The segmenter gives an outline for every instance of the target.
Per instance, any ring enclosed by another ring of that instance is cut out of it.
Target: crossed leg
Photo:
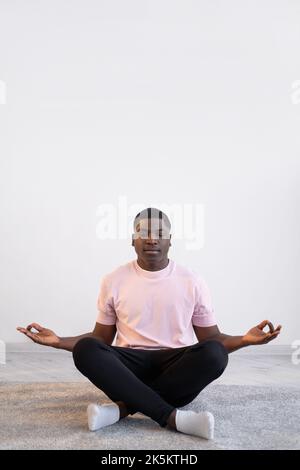
[[[77,343],[73,351],[75,366],[119,406],[121,418],[138,411],[150,417],[163,427],[168,425],[175,428],[175,420],[176,408],[190,403],[200,392],[206,386],[222,374],[228,364],[228,353],[220,342],[212,340],[194,344],[185,348],[155,351],[159,367],[161,371],[156,377],[149,379],[149,375],[143,373],[146,369],[144,362],[146,356],[136,352],[110,346],[94,338],[84,338]]]
[[[228,363],[228,353],[224,346],[219,342],[214,340],[210,340],[192,345],[186,348],[175,349],[167,352],[163,351],[159,358],[161,368],[162,372],[149,383],[149,386],[161,396],[166,401],[170,404],[175,407],[168,418],[167,422],[171,427],[176,429],[175,422],[176,408],[184,406],[194,400],[203,389],[210,383],[219,377],[224,371]],[[126,414],[126,405],[122,402],[120,407],[124,406],[123,410]],[[134,410],[127,410],[127,414],[133,414]]]
[[[125,403],[128,410],[135,409],[150,417],[162,427],[166,426],[168,417],[174,408],[162,398],[151,388],[146,383],[150,378],[148,366],[145,362],[147,355],[142,352],[123,348],[118,352],[117,348],[112,347],[97,339],[89,336],[78,341],[73,349],[73,354],[74,362],[79,371],[108,396],[112,401]]]

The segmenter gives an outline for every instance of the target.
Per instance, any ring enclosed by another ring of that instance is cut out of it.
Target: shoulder
[[[124,276],[129,276],[127,275],[131,273],[133,261],[132,261],[125,263],[115,268],[111,271],[102,276],[101,281],[104,284],[110,284],[119,280],[124,279]]]
[[[205,280],[201,273],[196,269],[176,264],[176,272],[179,276],[190,279],[193,282],[198,285],[204,283],[202,284],[206,284]]]

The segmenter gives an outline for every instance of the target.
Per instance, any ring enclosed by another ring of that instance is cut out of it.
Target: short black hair
[[[148,219],[156,218],[162,220],[165,224],[169,231],[171,229],[171,225],[170,221],[168,217],[165,213],[160,210],[156,208],[154,208],[150,207],[143,210],[136,215],[133,225],[135,231],[137,225],[141,220]]]

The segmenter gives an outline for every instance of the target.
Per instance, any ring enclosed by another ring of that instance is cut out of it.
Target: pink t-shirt
[[[116,324],[117,333],[112,345],[117,346],[141,349],[154,349],[179,348],[197,343],[197,339],[192,325],[207,327],[216,324],[214,312],[208,287],[205,281],[194,271],[178,265],[170,258],[167,267],[158,271],[150,271],[142,269],[135,260],[122,265],[107,275],[102,279],[98,301],[98,312],[97,322],[106,325]]]

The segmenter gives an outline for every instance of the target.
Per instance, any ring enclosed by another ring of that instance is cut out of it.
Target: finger
[[[269,337],[272,336],[275,334],[277,336],[280,332],[282,327],[280,324],[278,327],[277,325],[277,328],[272,331],[271,330],[265,334]]]
[[[26,335],[27,334],[27,330],[25,329],[23,329],[19,328],[18,331],[21,332],[21,333]]]
[[[280,334],[280,330],[277,330],[276,332],[276,330],[270,335],[274,336],[278,336]]]
[[[26,329],[21,327],[17,327],[18,332],[19,331],[28,337],[34,342],[38,344],[43,344],[43,342],[39,337],[37,333],[32,333]]]
[[[279,335],[279,331],[277,332],[275,334],[275,332],[271,334],[267,340],[267,342],[269,342],[275,339]]]
[[[281,332],[279,331],[274,332],[276,331],[272,332],[273,333],[269,332],[268,332],[264,334],[264,341],[267,341],[274,336],[276,337]]]
[[[23,332],[28,331],[23,327],[17,327],[16,329],[19,331],[25,333]]]
[[[256,326],[261,330],[263,330],[264,327],[268,325],[269,327],[270,332],[272,333],[274,331],[274,327],[272,323],[268,320],[266,320],[262,321],[259,325]]]
[[[38,331],[41,332],[44,328],[40,325],[37,323],[31,323],[31,324],[27,326],[27,330],[32,330],[30,329],[34,328]]]
[[[280,332],[280,330],[275,330],[271,333],[269,331],[268,335],[271,337],[276,336],[278,336],[278,335]]]
[[[267,332],[269,333],[265,333],[264,340],[265,341],[267,341],[271,338],[272,334],[273,333]]]
[[[40,332],[43,331],[44,328],[40,325],[36,323],[33,323],[27,326],[27,330],[29,330],[30,332],[31,328],[35,328],[36,330]]]
[[[22,332],[23,333],[29,337],[33,337],[34,338],[38,337],[38,335],[39,333],[32,332],[26,329],[23,329]]]
[[[23,328],[17,328],[20,332],[34,340],[35,340],[35,335],[37,334],[30,333],[27,329]]]
[[[38,338],[37,334],[29,332],[30,331],[26,331],[26,336],[33,340],[35,343],[39,343],[40,345],[41,341],[39,340],[39,336]]]
[[[258,323],[257,328],[261,329],[261,330],[267,325],[269,321],[267,320],[262,321],[259,325]]]

